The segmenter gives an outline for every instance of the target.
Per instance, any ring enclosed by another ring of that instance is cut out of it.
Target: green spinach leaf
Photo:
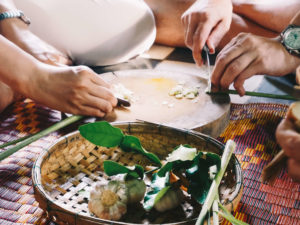
[[[198,154],[195,158],[193,164],[190,168],[186,170],[185,175],[189,182],[188,191],[188,193],[192,195],[200,204],[203,204],[207,196],[211,183],[211,181],[209,177],[209,169],[208,162],[204,159],[202,158],[204,154]]]
[[[158,165],[161,166],[160,160],[155,154],[147,152],[142,146],[138,138],[134,136],[128,135],[124,135],[121,129],[111,126],[108,122],[104,121],[99,121],[101,122],[96,122],[83,125],[79,127],[79,131],[82,136],[89,141],[94,144],[99,146],[108,147],[114,147],[119,146],[123,151],[128,152],[134,152],[139,153],[147,157],[149,160]]]
[[[120,146],[123,151],[128,152],[134,151],[133,152],[139,153],[145,156],[151,161],[161,166],[161,164],[160,160],[156,155],[145,150],[142,146],[139,139],[137,137],[129,135],[126,135],[122,141]]]
[[[111,176],[121,174],[126,174],[126,179],[135,178],[139,178],[143,179],[144,175],[144,169],[140,165],[136,165],[133,167],[127,167],[120,164],[116,162],[108,160],[107,160],[103,162],[104,168],[104,172],[109,176]]]
[[[143,205],[144,209],[148,211],[152,209],[156,203],[160,200],[171,186],[170,182],[169,181],[169,173],[166,173],[164,177],[160,177],[156,174],[158,173],[154,173],[152,177],[152,179],[150,187],[151,190],[145,194]]]
[[[94,144],[99,146],[108,147],[114,147],[119,146],[122,141],[124,137],[124,135],[121,129],[111,126],[108,122],[104,121],[99,121],[101,122],[96,122],[83,125],[79,127],[79,131],[82,136],[89,141]]]

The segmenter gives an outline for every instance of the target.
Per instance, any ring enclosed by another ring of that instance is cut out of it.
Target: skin
[[[71,65],[72,63],[69,57],[65,53],[61,52],[52,46],[42,40],[30,31],[28,25],[24,23],[24,22],[17,18],[12,18],[1,21],[0,26],[0,33],[15,44],[28,53],[32,55],[40,61],[48,64],[55,65]],[[0,12],[8,11],[16,8],[12,0],[2,0],[0,3]]]
[[[300,135],[296,130],[296,128],[292,121],[286,118],[281,121],[281,122],[277,128],[276,133],[276,137],[279,144],[282,148],[283,149],[286,156],[288,156],[287,165],[288,169],[288,173],[295,181],[300,182],[300,148]]]
[[[300,84],[300,65],[296,70],[296,82],[299,86]]]
[[[243,86],[245,80],[256,74],[265,74],[275,76],[283,76],[289,73],[295,72],[298,65],[300,65],[300,58],[289,53],[280,42],[280,38],[266,38],[247,33],[241,33],[224,47],[217,57],[211,80],[215,90],[221,89],[224,90],[228,89],[229,85],[233,83],[235,88],[242,97],[245,93],[245,90]],[[293,24],[300,24],[300,11],[291,22]]]
[[[0,22],[0,61],[3,66],[0,67],[0,113],[11,103],[22,96],[30,98],[35,101],[54,109],[69,113],[76,114],[102,117],[113,110],[117,103],[117,100],[109,89],[109,85],[95,73],[87,67],[81,66],[65,66],[70,63],[68,58],[57,50],[41,40],[29,31],[27,25],[18,19],[7,19]],[[0,1],[0,10],[5,10],[14,9],[12,1]]]
[[[220,50],[237,35],[242,32],[249,32],[256,35],[267,37],[276,37],[283,28],[287,26],[289,22],[298,10],[300,10],[300,3],[296,0],[286,0],[283,7],[281,0],[272,1],[268,0],[251,1],[247,0],[204,0],[199,1],[191,0],[145,0],[154,13],[157,30],[156,43],[170,46],[189,47],[193,52],[194,59],[198,66],[203,64],[200,53],[205,42],[212,52]],[[199,32],[203,30],[206,32]],[[230,25],[228,30],[228,24]]]
[[[184,28],[185,38],[185,42],[187,46],[193,51],[193,56],[196,63],[200,64],[201,60],[201,51],[206,43],[211,53],[215,53],[215,48],[219,43],[224,35],[228,32],[232,19],[232,5],[231,0],[209,0],[207,1],[196,1],[188,10],[184,12],[181,18]]]

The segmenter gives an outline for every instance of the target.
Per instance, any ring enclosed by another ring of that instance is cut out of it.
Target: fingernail
[[[214,54],[215,53],[215,49],[214,45],[210,43],[209,48],[209,50],[210,54]]]

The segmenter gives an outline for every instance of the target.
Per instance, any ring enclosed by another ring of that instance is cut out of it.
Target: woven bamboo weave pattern
[[[300,184],[293,182],[288,176],[285,170],[282,171],[279,178],[275,182],[274,186],[265,185],[259,181],[263,167],[269,162],[280,149],[276,143],[274,135],[277,125],[284,116],[287,110],[288,106],[275,104],[252,104],[248,105],[233,105],[232,108],[230,124],[225,131],[218,139],[225,143],[227,139],[232,139],[238,144],[235,153],[241,164],[244,174],[244,192],[240,203],[235,212],[236,217],[251,224],[271,224],[294,225],[300,224]]]
[[[58,137],[58,133],[54,133],[41,140],[33,143],[29,146],[22,149],[18,152],[10,157],[0,162],[0,224],[8,225],[17,224],[42,224],[46,222],[43,218],[43,211],[38,207],[38,203],[34,197],[31,175],[31,170],[34,162],[42,149],[48,146]],[[36,132],[47,127],[60,120],[60,112],[49,110],[31,102],[18,102],[0,114],[0,143],[5,143]]]
[[[124,152],[117,148],[106,148],[96,146],[83,139],[78,132],[62,138],[44,153],[38,160],[33,171],[34,179],[34,184],[42,184],[35,187],[35,192],[41,207],[46,210],[51,218],[58,217],[58,224],[87,224],[87,220],[83,216],[89,218],[89,224],[117,224],[117,222],[107,222],[91,216],[87,206],[87,196],[92,187],[97,181],[106,184],[110,180],[115,178],[107,177],[103,172],[103,160],[109,160],[116,161],[124,165],[132,166],[138,164],[145,167],[152,164],[148,159],[139,154]],[[220,154],[222,150],[222,145],[214,140],[210,138],[196,134],[190,131],[178,130],[171,128],[150,124],[138,123],[120,123],[115,125],[123,130],[124,133],[135,136],[139,138],[143,146],[147,146],[147,150],[158,155],[163,159],[177,146],[183,143],[187,143],[204,151],[210,151]],[[168,213],[161,213],[152,210],[149,214],[139,205],[130,205],[126,214],[120,221],[130,224],[135,223],[139,224],[143,223],[152,224],[164,224],[169,223],[192,224],[196,221],[188,222],[198,216],[200,208],[198,204],[187,197],[182,206],[172,210],[172,214]],[[224,195],[221,193],[221,200],[225,201],[229,209],[236,206],[240,200],[242,192],[241,185],[241,169],[236,158],[232,158],[227,170],[225,178],[221,185]],[[145,180],[146,184],[150,185],[150,179],[146,177]]]
[[[259,178],[264,165],[269,162],[279,148],[275,143],[274,133],[277,125],[282,117],[284,116],[288,106],[284,105],[262,104],[251,104],[247,105],[232,105],[230,124],[224,133],[220,136],[219,140],[224,142],[229,138],[234,139],[237,143],[236,155],[241,163],[244,171],[244,191],[242,199],[235,212],[235,216],[251,224],[300,224],[300,188],[299,184],[293,182],[287,175],[286,171],[283,171],[273,187],[260,183]],[[33,163],[37,157],[42,151],[64,133],[53,133],[26,147],[0,163],[0,224],[8,225],[15,224],[41,224],[45,222],[42,211],[39,207],[33,195],[33,189],[31,177],[31,171]],[[10,107],[4,112],[0,114],[0,144],[16,139],[45,128],[60,120],[60,113],[53,111],[30,102],[18,102]]]

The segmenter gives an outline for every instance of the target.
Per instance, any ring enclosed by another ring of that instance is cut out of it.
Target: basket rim
[[[95,217],[91,216],[87,216],[79,213],[75,213],[63,207],[59,204],[46,192],[41,183],[37,182],[41,179],[41,166],[44,158],[50,156],[49,149],[51,149],[59,143],[63,142],[68,143],[68,138],[79,134],[78,129],[61,137],[48,147],[42,149],[45,151],[41,153],[35,161],[32,170],[32,179],[35,193],[37,191],[47,200],[47,204],[49,202],[62,210],[68,214],[72,215],[76,218],[80,217],[82,219],[86,221],[90,221],[97,222],[100,224],[104,222],[110,224],[123,225],[127,225],[130,223],[119,221],[114,221],[102,219]],[[124,125],[128,125],[129,131],[131,125],[147,125],[156,126],[156,128],[169,129],[175,130],[179,132],[183,132],[187,134],[202,138],[206,140],[210,140],[213,145],[220,148],[223,152],[225,145],[216,139],[211,137],[208,135],[192,130],[172,127],[160,124],[151,123],[145,122],[123,122],[115,122],[109,123],[113,126]],[[232,154],[232,157],[235,162],[234,165],[236,177],[236,181],[235,190],[232,194],[232,198],[228,200],[226,206],[229,205],[232,207],[234,200],[240,196],[243,190],[243,172],[240,163],[234,154]],[[185,221],[173,223],[163,223],[166,225],[185,224],[188,222],[192,222],[197,220],[197,218],[193,218]],[[131,223],[137,225],[143,225],[138,223]],[[150,225],[156,225],[155,223]]]

